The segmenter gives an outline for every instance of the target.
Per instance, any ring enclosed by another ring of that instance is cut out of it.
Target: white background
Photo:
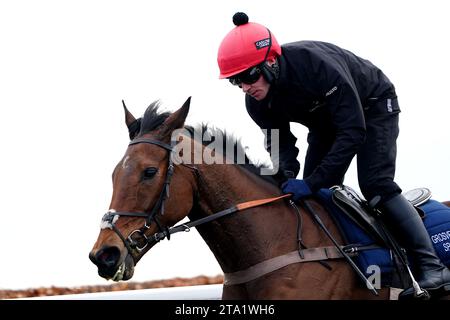
[[[436,200],[450,200],[449,95],[450,66],[448,1],[429,0],[425,1],[280,1],[83,1],[9,1],[1,0],[0,5],[0,143],[0,288],[11,289],[53,285],[60,286],[106,284],[87,257],[98,234],[100,219],[108,207],[112,191],[111,172],[125,151],[128,140],[121,103],[123,98],[135,116],[141,116],[151,102],[160,98],[165,109],[172,111],[180,107],[188,96],[193,96],[188,124],[206,121],[234,132],[241,137],[256,158],[265,159],[262,134],[246,113],[241,92],[226,81],[219,81],[216,54],[221,40],[232,28],[232,15],[237,11],[247,12],[251,21],[267,25],[280,43],[309,39],[333,42],[371,61],[382,69],[395,84],[402,109],[396,180],[404,190],[422,186],[430,187]],[[194,230],[189,234],[179,234],[153,248],[137,266],[133,281],[220,274],[221,270],[207,247]],[[303,162],[306,129],[294,123],[293,130],[297,136]],[[357,189],[356,173],[352,165],[345,183]]]

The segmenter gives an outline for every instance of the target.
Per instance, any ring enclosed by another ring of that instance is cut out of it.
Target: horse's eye
[[[147,167],[143,172],[142,178],[143,180],[147,179],[151,179],[156,173],[158,170],[157,168],[153,167]]]

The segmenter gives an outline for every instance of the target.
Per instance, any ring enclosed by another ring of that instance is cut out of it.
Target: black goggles
[[[261,67],[262,66],[259,65],[252,67],[234,76],[228,78],[231,84],[241,87],[242,83],[251,85],[258,81],[261,75]]]

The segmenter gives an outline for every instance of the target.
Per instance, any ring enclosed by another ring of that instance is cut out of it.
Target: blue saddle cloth
[[[423,221],[437,254],[445,265],[450,266],[450,208],[437,201],[431,199],[418,207],[426,213]],[[375,244],[374,237],[368,234],[343,213],[334,203],[332,199],[332,195],[333,191],[328,189],[321,189],[318,195],[323,205],[325,205],[337,223],[343,234],[345,241],[349,244],[361,246],[370,246]],[[375,248],[362,251],[353,259],[361,271],[369,278],[373,273],[373,265],[380,268],[383,285],[388,285],[395,269],[393,258],[389,249],[385,248]]]
[[[434,200],[430,200],[419,207],[426,213],[423,221],[437,254],[443,263],[448,267],[450,266],[450,208],[439,202]]]

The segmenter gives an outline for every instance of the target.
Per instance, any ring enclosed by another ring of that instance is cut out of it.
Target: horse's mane
[[[194,127],[186,125],[185,128],[192,135],[196,132],[201,132],[202,138],[205,132],[207,132],[213,137],[219,136],[223,137],[223,149],[225,153],[229,149],[225,146],[233,145],[233,163],[238,165],[265,180],[273,184],[277,185],[277,181],[270,175],[261,175],[261,169],[265,169],[270,170],[267,164],[260,162],[254,162],[250,160],[246,152],[245,148],[242,144],[240,139],[236,139],[236,137],[225,130],[207,124],[203,123]],[[141,119],[141,124],[138,136],[148,133],[156,129],[170,116],[171,112],[164,112],[160,111],[160,101],[155,101],[149,105]],[[244,155],[244,163],[238,163],[238,155]],[[207,147],[212,141],[202,141],[202,144]],[[227,153],[223,155],[227,158]]]

